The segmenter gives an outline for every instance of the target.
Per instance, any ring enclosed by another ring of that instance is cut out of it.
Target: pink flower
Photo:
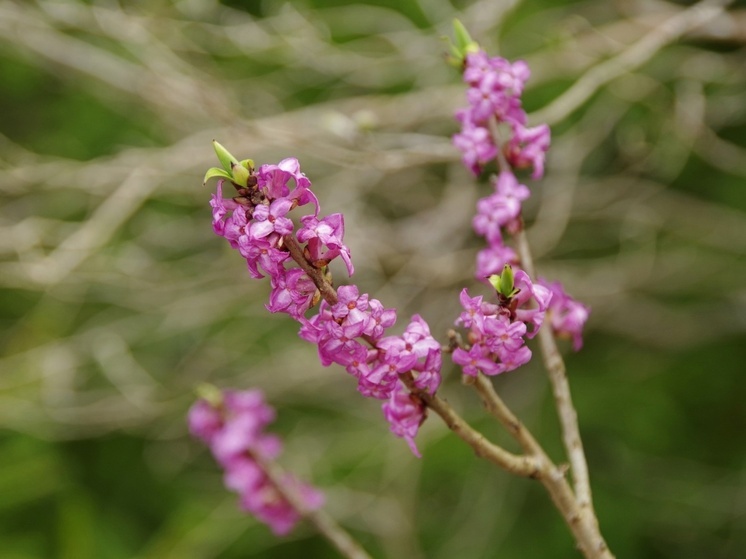
[[[526,346],[524,345],[513,350],[499,348],[497,353],[501,363],[503,365],[506,372],[511,371],[529,362],[532,356],[532,351]]]
[[[543,176],[545,156],[550,144],[550,130],[546,123],[532,128],[528,128],[516,123],[513,127],[513,134],[506,147],[506,156],[511,165],[519,169],[533,166],[532,179],[539,179]]]
[[[521,215],[521,202],[530,196],[530,191],[526,186],[519,183],[514,175],[508,171],[502,171],[494,182],[495,191],[491,196],[480,199],[477,205],[477,213],[473,220],[473,227],[476,233],[485,237],[490,244],[496,246],[503,246],[501,228],[508,226]]]
[[[519,270],[514,274],[515,286],[520,290],[513,297],[500,299],[500,304],[484,303],[482,296],[471,298],[466,289],[462,290],[460,300],[464,310],[456,321],[456,325],[461,324],[470,329],[468,336],[471,347],[455,349],[452,356],[453,361],[462,367],[464,375],[476,376],[480,371],[487,375],[494,375],[513,370],[531,359],[531,352],[525,345],[525,338],[534,335],[541,324],[551,293],[543,286],[533,286],[524,271]],[[534,326],[533,331],[529,335],[526,320]],[[539,308],[529,308],[533,304]],[[530,306],[527,310],[521,306]]]
[[[509,164],[517,168],[533,167],[532,178],[537,179],[543,175],[545,155],[550,143],[549,128],[545,125],[530,128],[526,127],[527,116],[521,105],[521,98],[526,82],[530,76],[530,70],[524,61],[511,62],[501,57],[490,57],[482,50],[466,55],[463,79],[469,86],[466,94],[469,107],[456,111],[456,119],[461,122],[462,128],[460,133],[453,136],[453,144],[461,151],[464,165],[475,174],[479,173],[482,167],[497,156],[496,139],[491,137],[491,122],[508,125],[512,134],[502,146]]]
[[[517,319],[525,323],[530,323],[533,327],[531,331],[527,334],[528,338],[533,338],[537,333],[543,322],[546,311],[552,298],[552,292],[547,288],[542,285],[532,283],[527,273],[522,270],[515,271],[515,287],[520,290],[514,298],[517,307],[515,313]],[[537,304],[533,308],[529,306],[532,299]]]
[[[281,443],[278,437],[264,432],[265,427],[275,418],[274,409],[267,405],[260,390],[245,391],[226,391],[221,394],[221,404],[212,405],[205,400],[198,400],[189,412],[189,426],[192,433],[207,443],[217,461],[225,470],[224,480],[226,487],[239,494],[241,507],[269,526],[276,535],[288,534],[300,518],[299,513],[282,496],[278,489],[269,479],[255,457],[265,460],[274,460],[281,453]],[[323,504],[323,494],[314,488],[297,480],[289,473],[282,481],[282,487],[295,492],[303,501],[304,507],[310,510],[319,509]]]
[[[259,239],[265,237],[274,232],[282,236],[292,233],[294,229],[293,223],[290,219],[285,217],[292,207],[292,202],[287,199],[277,199],[268,206],[261,204],[255,207],[252,221],[249,227],[249,234],[252,239]]]
[[[278,235],[272,234],[266,237],[258,239],[250,239],[248,235],[244,235],[239,238],[238,247],[240,253],[246,259],[251,278],[260,279],[264,277],[259,270],[260,267],[273,278],[283,275],[285,271],[283,263],[287,261],[291,255],[287,252],[276,248],[278,241]]]
[[[343,243],[344,229],[344,219],[342,214],[336,213],[319,220],[313,215],[302,216],[301,220],[303,227],[298,231],[297,235],[299,242],[307,242],[308,251],[312,262],[329,262],[340,255],[347,268],[348,273],[351,277],[354,272],[349,248]]]
[[[222,186],[224,181],[222,179],[218,181],[217,186],[216,193],[212,195],[210,203],[212,208],[213,220],[213,229],[217,235],[223,236],[225,231],[225,221],[224,219],[228,211],[233,211],[238,204],[230,199],[226,200],[222,198]]]
[[[477,260],[475,273],[475,277],[480,280],[484,281],[491,275],[501,273],[505,264],[515,264],[519,261],[517,255],[512,248],[499,244],[492,244],[486,248],[481,250],[477,255]]]
[[[315,284],[301,268],[294,268],[275,274],[271,279],[272,290],[269,302],[265,307],[272,313],[285,312],[297,320],[311,307],[317,289]]]
[[[497,153],[497,149],[487,128],[475,125],[462,114],[463,115],[463,124],[461,132],[453,136],[452,141],[454,146],[462,152],[462,162],[474,175],[478,175],[483,165],[494,159]]]
[[[502,363],[498,363],[490,354],[489,350],[484,346],[480,344],[474,344],[468,351],[461,348],[455,349],[452,355],[453,361],[462,367],[463,373],[470,376],[476,376],[480,371],[487,375],[496,375],[505,371],[505,367]]]
[[[364,396],[379,399],[385,399],[389,398],[398,381],[398,373],[397,364],[395,360],[385,361],[378,359],[374,359],[369,365],[368,371],[363,375],[358,378],[358,391]]]
[[[384,308],[381,302],[376,299],[370,299],[368,305],[370,313],[364,333],[374,340],[380,339],[388,328],[394,325],[397,317],[396,313],[396,309],[388,309]]]
[[[431,336],[427,323],[418,315],[414,315],[410,323],[401,337],[395,336],[389,336],[378,341],[377,346],[385,352],[383,359],[387,363],[395,365],[397,372],[402,373],[412,370],[420,358],[426,358],[429,352],[433,350],[440,351],[440,344]]]
[[[416,446],[414,439],[418,432],[420,426],[424,420],[426,407],[415,395],[409,393],[405,386],[399,381],[396,391],[392,391],[389,400],[382,405],[384,416],[390,425],[391,432],[397,436],[405,439],[414,455],[421,458],[421,455]]]
[[[548,282],[540,278],[538,282],[552,292],[552,298],[548,310],[551,324],[555,335],[572,339],[573,350],[577,351],[581,349],[583,344],[582,334],[583,328],[589,316],[590,308],[586,305],[577,301],[566,293],[560,282]]]
[[[191,433],[205,442],[209,444],[214,437],[220,430],[223,424],[221,414],[204,400],[198,400],[189,411],[188,416],[188,425]]]
[[[338,302],[331,307],[332,316],[338,320],[345,320],[347,324],[356,324],[360,322],[367,322],[369,318],[368,307],[368,294],[360,295],[358,288],[354,285],[346,285],[338,288],[337,292]]]
[[[296,158],[286,158],[276,165],[265,164],[261,166],[257,174],[257,187],[266,195],[269,200],[274,200],[285,198],[296,202],[300,207],[309,203],[314,205],[316,215],[319,210],[319,203],[314,193],[310,190],[311,182],[300,170],[300,164]],[[291,179],[295,181],[295,188],[291,193],[288,184]]]

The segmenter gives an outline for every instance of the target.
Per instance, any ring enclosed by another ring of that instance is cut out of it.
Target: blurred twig
[[[564,93],[550,104],[532,115],[537,122],[545,122],[551,125],[559,123],[577,109],[600,88],[621,75],[633,70],[652,58],[663,46],[677,39],[686,32],[707,22],[722,14],[725,7],[732,3],[732,0],[705,0],[677,14],[655,28],[648,34],[616,56],[595,66],[583,75]]]

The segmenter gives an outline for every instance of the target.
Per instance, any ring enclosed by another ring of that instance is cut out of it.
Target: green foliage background
[[[284,540],[239,511],[207,452],[186,433],[184,417],[198,383],[261,388],[281,413],[273,429],[288,441],[281,463],[327,491],[328,510],[379,558],[576,558],[570,536],[539,485],[495,470],[475,457],[434,415],[423,428],[419,442],[424,458],[414,459],[403,442],[389,435],[375,401],[362,401],[342,369],[323,368],[289,319],[266,314],[267,283],[250,281],[242,261],[210,230],[209,191],[199,184],[205,169],[214,164],[210,140],[216,137],[236,155],[265,163],[296,155],[313,182],[325,212],[344,211],[359,287],[400,310],[401,321],[419,311],[441,339],[457,314],[460,287],[474,289],[473,260],[480,243],[469,229],[475,201],[487,191],[462,169],[448,138],[456,130],[452,112],[464,103],[464,88],[442,57],[452,18],[459,17],[489,52],[527,60],[534,72],[524,99],[533,124],[548,119],[554,132],[547,177],[535,185],[526,213],[541,275],[563,280],[570,291],[594,307],[583,352],[566,355],[602,529],[618,558],[737,558],[746,550],[746,406],[746,258],[746,11],[740,6],[650,51],[648,60],[595,87],[575,111],[551,105],[580,80],[679,13],[685,6],[658,2],[508,2],[455,0],[157,1],[0,0],[0,348],[0,555],[4,559],[332,557],[334,552],[304,524]],[[543,370],[536,364],[495,379],[496,388],[558,461],[563,459],[552,402]],[[442,394],[484,433],[513,448],[448,365]]]

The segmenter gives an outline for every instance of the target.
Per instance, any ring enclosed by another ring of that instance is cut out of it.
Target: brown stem
[[[348,559],[372,559],[369,555],[353,537],[334,521],[332,517],[321,509],[313,510],[309,509],[300,495],[284,481],[286,476],[281,467],[275,462],[264,460],[255,453],[251,456],[266,474],[276,491],[303,517],[313,524],[317,531],[325,537],[339,552],[342,556]]]
[[[573,493],[564,475],[566,468],[558,467],[553,463],[539,443],[507,406],[494,389],[492,382],[481,374],[474,379],[469,378],[469,383],[474,385],[486,408],[511,434],[529,456],[535,457],[540,467],[537,477],[545,487],[574,536],[581,550],[588,559],[608,559],[613,557],[600,533],[597,521],[592,511],[585,509]]]
[[[484,458],[511,473],[524,477],[535,478],[541,466],[534,456],[515,455],[492,443],[467,423],[447,402],[436,395],[432,395],[414,386],[414,380],[410,372],[399,376],[400,378],[411,392],[417,395],[431,409],[441,417],[448,427],[474,450],[476,455]]]
[[[563,440],[571,467],[574,483],[575,494],[581,509],[586,509],[593,515],[593,509],[591,491],[587,464],[580,434],[576,410],[573,405],[565,365],[558,348],[553,334],[550,325],[546,324],[539,329],[538,335],[543,361],[553,388],[553,393],[562,431]],[[516,234],[518,252],[523,268],[532,278],[536,278],[531,251],[525,232],[522,230]]]

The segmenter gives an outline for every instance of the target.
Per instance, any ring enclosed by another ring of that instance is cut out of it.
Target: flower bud
[[[473,40],[464,26],[458,19],[454,19],[453,24],[455,43],[449,40],[451,54],[450,61],[453,65],[462,66],[467,54],[479,51],[479,45]]]
[[[231,171],[232,164],[239,164],[238,160],[224,147],[219,143],[213,139],[213,147],[223,169],[227,172]]]
[[[517,292],[514,287],[514,276],[512,268],[509,264],[505,264],[502,275],[495,274],[489,277],[488,280],[498,293],[498,294],[507,298],[514,296]]]
[[[246,187],[250,176],[250,172],[247,168],[242,165],[238,163],[234,163],[231,167],[231,171],[233,176],[233,182],[239,186]]]
[[[223,404],[223,395],[222,391],[212,384],[206,383],[202,383],[196,387],[195,391],[198,397],[199,398],[205,401],[213,408],[220,408]]]

